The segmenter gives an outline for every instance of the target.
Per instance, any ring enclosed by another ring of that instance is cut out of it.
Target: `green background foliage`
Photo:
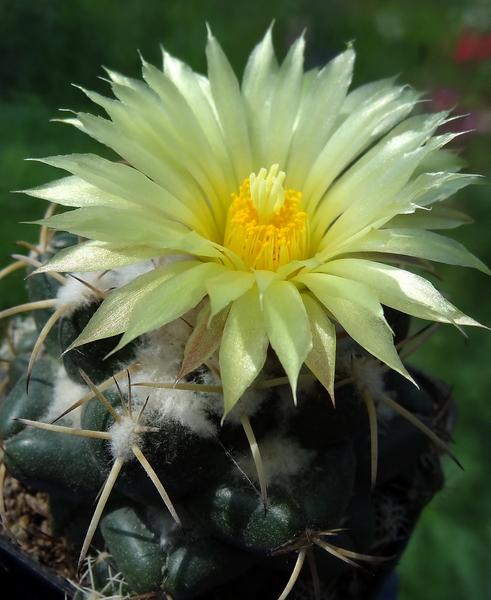
[[[59,177],[50,167],[23,159],[75,152],[96,152],[110,158],[111,153],[68,125],[48,121],[60,117],[59,108],[95,112],[83,93],[71,84],[106,93],[102,64],[136,78],[139,74],[138,49],[149,62],[160,64],[160,44],[200,72],[207,72],[204,51],[207,21],[240,75],[251,50],[275,18],[274,39],[281,59],[292,40],[306,28],[308,66],[322,65],[353,40],[358,53],[354,85],[400,73],[399,80],[428,92],[427,110],[458,107],[454,114],[469,114],[453,124],[454,130],[477,129],[456,140],[472,171],[491,177],[491,58],[486,55],[486,35],[491,34],[491,3],[487,0],[256,0],[239,3],[222,0],[0,0],[0,268],[5,266],[17,240],[35,241],[38,228],[18,223],[38,219],[45,209],[41,201],[12,193]],[[490,598],[491,470],[488,460],[491,453],[491,407],[487,396],[491,381],[490,369],[491,333],[484,330],[468,330],[468,340],[449,326],[443,326],[428,344],[415,355],[412,361],[452,384],[459,409],[455,451],[466,468],[463,472],[446,460],[447,487],[426,510],[401,565],[401,600],[448,600],[454,598]],[[443,281],[435,283],[457,306],[484,324],[491,325],[491,278],[464,269],[442,267],[437,270]],[[464,189],[454,202],[475,218],[477,224],[449,232],[491,266],[491,187],[484,185]],[[0,310],[24,300],[22,275],[18,271],[0,284]],[[466,30],[479,40],[480,46],[468,60],[459,63],[455,53]]]

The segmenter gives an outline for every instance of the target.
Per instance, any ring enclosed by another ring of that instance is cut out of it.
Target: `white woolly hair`
[[[110,443],[110,449],[114,458],[119,458],[126,462],[126,461],[134,459],[134,454],[132,450],[132,446],[135,445],[139,446],[141,441],[141,436],[135,432],[136,422],[131,416],[121,416],[121,421],[113,423],[109,430],[111,436]]]
[[[218,393],[186,391],[177,389],[165,389],[136,387],[132,390],[135,406],[141,406],[149,394],[150,400],[147,411],[157,421],[171,419],[190,429],[199,436],[208,437],[216,434],[216,420],[210,417],[222,417],[224,408],[222,394]],[[180,370],[184,354],[184,347],[191,333],[190,327],[181,319],[177,319],[164,327],[144,335],[134,360],[143,366],[133,378],[133,382],[174,383]],[[193,258],[186,255],[168,255],[157,259],[108,271],[73,273],[77,278],[67,277],[67,283],[59,288],[56,308],[68,305],[67,316],[99,299],[98,295],[78,280],[79,279],[103,291],[120,287],[138,276],[154,268]],[[240,425],[240,416],[244,411],[251,417],[270,395],[270,390],[255,391],[252,387],[246,391],[236,407],[227,418],[227,423]],[[221,385],[221,379],[208,369],[202,369],[200,373],[203,385]],[[202,304],[200,304],[184,316],[186,321],[194,323]],[[121,382],[121,387],[127,394],[127,383]],[[265,374],[261,373],[257,380],[266,378]]]
[[[152,415],[153,423],[158,426],[159,421],[174,420],[201,437],[207,438],[217,434],[217,418],[221,418],[224,412],[223,395],[217,392],[197,391],[186,391],[178,389],[167,389],[136,387],[131,389],[138,405],[150,396],[147,412]],[[146,334],[134,360],[143,366],[133,377],[132,382],[163,382],[173,384],[181,368],[185,345],[191,333],[190,327],[181,319],[177,319],[164,327]],[[240,426],[240,415],[244,412],[250,416],[254,415],[271,395],[271,389],[256,390],[251,386],[244,394],[232,411],[227,415],[226,424]],[[202,384],[208,386],[221,386],[221,379],[212,371],[205,367],[198,373]],[[185,315],[186,322],[193,322],[200,306]],[[257,381],[268,378],[264,371],[258,376]]]
[[[189,429],[200,437],[210,437],[216,434],[216,425],[211,416],[221,409],[223,413],[223,404],[222,395],[218,393],[201,392],[134,386],[132,390],[133,403],[135,407],[141,406],[149,396],[146,414],[152,415],[152,423],[145,420],[146,424],[158,426],[160,422],[172,420]],[[177,319],[164,327],[145,335],[141,344],[138,348],[134,360],[142,365],[141,369],[132,376],[132,383],[146,382],[174,384],[181,367],[185,344],[191,332],[189,326],[181,319]],[[213,372],[202,369],[203,385],[221,385],[220,380]],[[127,394],[127,382],[122,382],[122,388]]]
[[[283,437],[280,432],[275,432],[260,442],[259,447],[264,469],[266,479],[268,483],[276,483],[281,485],[288,486],[289,480],[297,474],[306,469],[315,456],[315,451],[302,448],[296,440]],[[258,482],[257,471],[253,458],[249,454],[237,461],[240,467],[249,478],[254,482]],[[235,471],[240,477],[240,470]]]
[[[351,375],[354,383],[361,390],[366,388],[375,401],[381,394],[385,393],[385,388],[382,375],[383,375],[384,366],[378,360],[366,355],[354,355],[352,359]]]
[[[138,276],[147,272],[154,268],[152,261],[145,261],[135,265],[131,265],[108,271],[73,273],[74,277],[67,276],[67,284],[60,286],[57,295],[57,303],[56,308],[68,305],[69,307],[67,313],[68,316],[78,309],[88,305],[101,298],[88,287],[80,282],[83,281],[102,291],[121,287]]]
[[[87,393],[87,388],[75,382],[69,378],[63,365],[61,363],[54,377],[54,386],[53,399],[46,413],[43,417],[43,421],[50,422],[59,417],[62,413],[79,400]],[[81,411],[80,407],[66,415],[63,419],[63,424],[77,428],[80,428]]]
[[[111,272],[90,272],[88,273],[73,273],[74,277],[67,276],[67,282],[58,289],[56,309],[68,305],[69,308],[65,315],[69,316],[78,309],[86,306],[101,298],[88,287],[80,281],[84,281],[98,289],[105,290],[113,286],[111,285],[112,281]],[[81,280],[75,279],[75,276]]]

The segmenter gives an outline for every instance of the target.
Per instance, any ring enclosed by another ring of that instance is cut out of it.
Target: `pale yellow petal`
[[[199,265],[196,261],[181,261],[143,274],[112,293],[105,299],[86,327],[71,347],[75,347],[90,342],[123,333],[128,326],[132,312],[137,305],[149,294],[167,281]]]
[[[352,280],[344,276],[341,277],[327,273],[321,272],[324,268],[318,267],[314,272],[298,274],[293,281],[301,283],[308,287],[319,300],[326,306],[329,299],[334,298],[346,299],[352,302],[356,302],[362,307],[379,317],[383,317],[383,311],[377,296],[373,288],[369,285]]]
[[[124,333],[123,337],[117,347],[119,349],[142,334],[163,326],[182,315],[198,304],[206,294],[206,280],[222,272],[225,268],[214,263],[197,263],[193,262],[192,269],[187,269],[166,280],[143,297],[134,307]]]
[[[334,389],[336,354],[336,333],[334,325],[327,316],[325,311],[315,299],[306,293],[302,293],[301,295],[309,319],[312,337],[312,348],[307,357],[305,363],[330,394],[331,398],[334,403]]]
[[[46,263],[37,269],[35,273],[54,271],[61,272],[72,272],[77,271],[81,272],[107,270],[135,264],[149,259],[168,254],[168,250],[152,248],[146,245],[102,242],[98,241],[87,241],[62,250]]]
[[[275,88],[278,71],[278,64],[274,52],[270,27],[262,41],[256,47],[251,54],[247,63],[242,83],[242,90],[247,118],[247,122],[250,135],[252,152],[256,163],[261,167],[266,164],[266,149],[268,141],[264,133],[267,129],[272,108],[272,96]]]
[[[71,154],[73,155],[46,158],[39,161],[71,172],[96,188],[96,201],[86,201],[92,190],[87,187],[82,198],[84,202],[79,206],[89,206],[102,205],[118,207],[117,201],[98,203],[97,188],[122,200],[119,207],[123,208],[134,205],[153,211],[156,215],[174,220],[203,233],[208,233],[199,218],[193,211],[166,190],[159,186],[135,169],[124,164],[112,162],[90,154]],[[215,229],[212,225],[209,235],[213,235]],[[72,188],[74,182],[69,182]],[[71,191],[66,189],[67,194]]]
[[[212,309],[212,316],[217,314],[231,302],[236,300],[250,289],[254,285],[255,281],[254,275],[243,271],[229,270],[214,277],[207,280],[206,285],[207,292],[209,296]]]
[[[417,257],[432,261],[475,268],[487,274],[491,274],[490,270],[485,265],[458,242],[450,238],[426,230],[398,229],[386,229],[382,230],[372,230],[363,238],[345,249],[346,253],[367,252],[376,252],[381,250],[386,253],[392,253],[404,256]]]
[[[335,318],[353,339],[375,357],[411,381],[413,380],[403,365],[394,346],[393,334],[385,319],[365,309],[357,303],[341,298],[322,299],[322,301]]]
[[[180,249],[181,241],[188,230],[183,226],[176,223],[137,209],[113,209],[94,206],[95,207],[82,208],[36,221],[36,223],[85,237],[118,244],[123,241],[160,248]]]
[[[293,44],[279,70],[276,80],[275,88],[272,92],[270,100],[269,122],[267,128],[268,134],[265,138],[265,156],[260,158],[265,161],[260,167],[279,164],[282,169],[286,162],[292,140],[292,133],[297,114],[301,96],[302,86],[304,49],[305,41],[301,36]]]
[[[224,53],[217,41],[209,31],[206,51],[208,63],[208,74],[211,90],[219,121],[226,145],[233,164],[238,183],[242,182],[253,170],[252,158],[243,97],[242,97],[237,79]]]
[[[353,49],[348,49],[327,64],[317,75],[313,81],[305,98],[300,107],[298,122],[295,127],[291,143],[291,152],[288,158],[286,170],[288,174],[288,185],[296,189],[302,190],[305,185],[305,179],[312,165],[327,142],[337,119],[338,114],[345,99],[348,87],[351,81],[355,55]]]
[[[232,305],[225,327],[221,343],[219,359],[224,394],[225,416],[233,407],[259,374],[265,362],[268,345],[268,339],[265,326],[263,313],[260,307],[258,289],[253,287],[235,301]]]
[[[359,259],[340,259],[329,262],[322,270],[333,274],[351,278],[374,288],[381,303],[416,317],[435,321],[459,324],[464,320],[473,321],[457,309],[440,294],[429,281],[420,276],[396,267]],[[475,321],[473,325],[479,325]]]
[[[293,394],[296,399],[296,389],[298,374],[312,347],[312,338],[308,316],[301,296],[296,287],[290,282],[282,280],[276,280],[269,285],[263,294],[263,308],[266,330],[272,347],[275,351],[289,379]]]

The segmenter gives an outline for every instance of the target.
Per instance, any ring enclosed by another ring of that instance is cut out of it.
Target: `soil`
[[[11,477],[7,473],[3,489],[3,494],[7,524],[0,523],[0,533],[8,537],[18,545],[27,554],[41,564],[56,571],[61,577],[76,580],[75,561],[73,554],[68,548],[64,539],[53,534],[49,521],[49,508],[47,495],[25,486]]]

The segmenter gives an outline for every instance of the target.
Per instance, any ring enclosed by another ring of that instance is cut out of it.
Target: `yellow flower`
[[[286,372],[294,392],[300,368],[305,362],[330,392],[333,387],[336,343],[335,322],[375,357],[409,378],[393,345],[393,334],[385,319],[382,304],[420,318],[460,325],[479,325],[448,302],[427,280],[396,265],[409,264],[425,268],[429,260],[489,270],[458,243],[428,230],[460,225],[463,215],[445,208],[439,203],[477,177],[459,173],[459,160],[442,148],[454,134],[434,135],[447,118],[447,112],[408,117],[420,94],[391,80],[376,81],[348,93],[355,54],[350,47],[320,70],[303,71],[304,39],[299,37],[280,66],[275,59],[270,30],[250,56],[241,86],[215,38],[210,33],[207,46],[208,78],[193,72],[188,66],[165,52],[163,72],[143,61],[143,83],[109,71],[115,101],[87,91],[88,97],[105,109],[111,120],[85,114],[66,120],[116,151],[125,163],[116,163],[91,155],[58,156],[41,161],[68,171],[74,175],[27,192],[35,196],[78,209],[39,222],[90,239],[61,253],[37,271],[90,271],[111,269],[170,254],[187,254],[191,260],[172,262],[141,275],[108,295],[75,345],[123,333],[120,346],[179,317],[208,297],[186,350],[185,365],[190,369],[220,347],[219,360],[227,413],[260,373],[270,343]]]

